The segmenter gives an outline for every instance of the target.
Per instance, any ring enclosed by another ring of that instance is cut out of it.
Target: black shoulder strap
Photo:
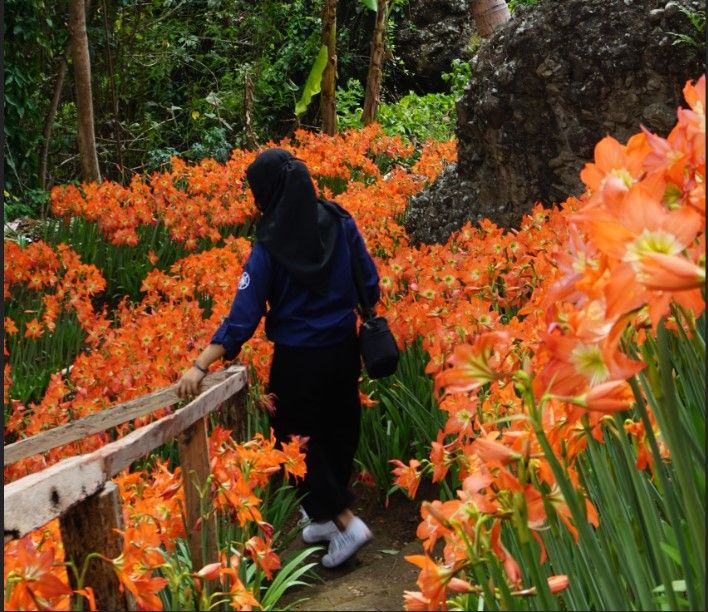
[[[351,258],[351,263],[354,280],[359,300],[362,317],[365,322],[375,317],[373,308],[368,299],[364,283],[362,270],[354,249],[353,244],[346,233],[346,229],[342,222],[342,228],[348,241]]]

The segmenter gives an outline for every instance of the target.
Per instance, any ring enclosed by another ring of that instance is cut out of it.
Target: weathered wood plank
[[[20,537],[59,516],[73,504],[98,491],[108,479],[129,466],[133,462],[179,434],[197,421],[216,409],[230,397],[244,388],[246,384],[246,370],[241,366],[233,366],[227,370],[230,374],[226,380],[206,391],[180,410],[157,421],[132,432],[126,436],[91,453],[69,458],[35,474],[30,475],[4,486],[4,526],[5,540]]]
[[[4,466],[14,463],[20,460],[87,437],[148,414],[159,408],[173,405],[179,401],[176,391],[177,385],[172,385],[152,393],[109,408],[28,438],[17,441],[4,447]],[[228,376],[225,369],[206,375],[202,383],[202,390],[205,391],[223,381]]]
[[[218,552],[216,532],[216,515],[210,512],[212,506],[211,491],[205,486],[210,473],[210,465],[207,430],[207,418],[204,417],[185,430],[178,438],[180,460],[185,498],[185,527],[194,571],[198,571],[206,564],[218,561]],[[205,555],[203,548],[203,538],[205,545]]]
[[[73,560],[79,570],[83,568],[86,557],[92,553],[99,553],[107,558],[117,558],[123,551],[123,537],[116,530],[122,530],[124,526],[118,487],[109,480],[101,490],[69,508],[60,518],[60,526],[66,561]],[[121,593],[119,580],[112,566],[105,560],[94,558],[89,561],[85,575],[84,584],[90,585],[93,589],[98,610],[118,611],[135,609],[135,604],[129,598],[129,593],[126,589]],[[68,572],[72,588],[79,588],[74,573]]]
[[[245,387],[246,383],[246,369],[240,366],[234,369],[234,374],[218,385],[206,391],[182,409],[155,422],[132,432],[121,439],[99,450],[104,450],[111,446],[110,451],[103,454],[107,473],[112,476],[126,468],[132,463],[179,434],[198,420],[220,407],[225,401]]]
[[[46,469],[3,486],[4,500],[4,542],[14,538],[19,538],[62,514],[74,503],[83,499],[99,490],[108,479],[101,461],[90,461],[91,455],[71,457]]]

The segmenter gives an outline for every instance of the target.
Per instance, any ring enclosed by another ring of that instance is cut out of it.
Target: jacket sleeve
[[[353,250],[352,255],[358,259],[362,272],[365,288],[372,307],[376,304],[380,297],[379,276],[374,263],[366,247],[363,239],[353,219],[349,219],[347,225],[348,233],[351,245]]]
[[[269,254],[265,248],[256,242],[246,263],[238,284],[238,288],[229,313],[210,341],[214,344],[221,344],[225,349],[225,359],[230,360],[236,357],[239,353],[243,344],[252,336],[266,308],[266,301],[271,284],[272,264]]]

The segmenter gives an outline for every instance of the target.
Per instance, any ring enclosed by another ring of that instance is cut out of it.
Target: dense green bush
[[[443,74],[443,79],[450,85],[449,93],[443,93],[420,95],[411,92],[397,101],[383,104],[379,107],[377,119],[387,134],[400,136],[414,143],[421,143],[430,139],[442,141],[453,138],[456,124],[456,114],[455,103],[469,80],[471,71],[469,62],[459,59],[452,61],[451,72]],[[364,88],[360,82],[354,79],[349,79],[346,88],[337,88],[338,125],[343,129],[362,127],[361,123]]]

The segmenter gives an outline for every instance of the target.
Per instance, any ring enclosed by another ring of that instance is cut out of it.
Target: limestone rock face
[[[683,103],[682,90],[686,80],[698,78],[706,70],[699,53],[691,46],[675,44],[675,32],[700,37],[680,7],[703,10],[700,2],[692,0],[542,0],[537,6],[519,8],[509,21],[484,42],[472,61],[472,80],[457,104],[458,165],[410,203],[406,226],[413,243],[446,240],[452,228],[457,229],[468,220],[477,221],[485,217],[504,227],[518,227],[521,217],[539,201],[549,205],[583,192],[578,172],[593,156],[594,144],[608,134],[623,142],[643,126],[665,137],[676,120],[676,108]],[[423,225],[437,218],[443,219],[444,228]],[[421,209],[433,207],[433,214]]]
[[[463,57],[467,46],[474,31],[474,24],[468,0],[410,0],[402,9],[404,14],[399,26],[394,33],[395,54],[402,60],[402,66],[390,67],[396,90],[403,95],[410,90],[420,94],[447,91],[450,86],[442,80],[442,73],[450,71],[452,59]]]

